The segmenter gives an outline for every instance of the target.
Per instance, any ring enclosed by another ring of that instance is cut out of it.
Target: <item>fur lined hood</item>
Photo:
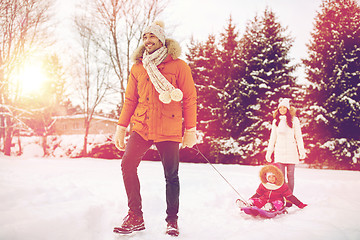
[[[275,190],[279,188],[283,185],[285,181],[284,176],[282,172],[279,168],[274,165],[265,165],[260,171],[259,175],[261,182],[266,188],[271,190]],[[268,183],[267,178],[267,173],[270,172],[274,174],[276,178],[276,180],[275,184]]]
[[[176,40],[170,39],[166,39],[165,42],[165,46],[167,47],[168,51],[168,55],[169,55],[175,60],[179,58],[181,54],[181,49],[180,45]],[[135,63],[141,63],[143,54],[145,50],[145,47],[143,43],[142,45],[137,48],[134,52],[131,57],[131,60]]]
[[[291,106],[290,107],[290,111],[289,109],[290,114],[292,117],[292,118],[296,117],[296,115],[297,109],[295,107]],[[273,113],[273,118],[276,119],[276,118],[279,113],[278,109],[276,109]]]

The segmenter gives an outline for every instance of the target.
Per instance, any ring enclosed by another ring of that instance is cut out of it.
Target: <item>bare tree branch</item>
[[[167,0],[92,0],[87,4],[88,8],[86,9],[93,20],[94,24],[92,25],[93,37],[93,41],[97,46],[106,56],[104,62],[110,66],[111,70],[118,82],[117,92],[120,92],[122,103],[124,100],[124,96],[126,84],[129,74],[131,65],[130,56],[132,51],[140,45],[143,30],[161,14],[169,1]]]
[[[50,26],[50,10],[54,0],[2,0],[0,3],[0,31],[1,35],[0,44],[0,105],[16,106],[19,101],[20,96],[19,91],[19,87],[13,79],[15,70],[21,65],[36,47],[40,45],[43,49],[49,38],[47,34]],[[4,151],[6,155],[10,155],[11,149],[11,143],[15,119],[17,119],[16,112],[10,116],[0,115],[0,140],[4,138]],[[4,109],[0,109],[1,113]]]

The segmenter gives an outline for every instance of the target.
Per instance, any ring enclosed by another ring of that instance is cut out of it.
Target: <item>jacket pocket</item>
[[[182,114],[180,110],[180,112],[174,111],[162,111],[161,116],[161,134],[165,136],[181,136],[182,126]]]
[[[138,130],[142,129],[143,125],[144,125],[147,111],[147,109],[142,107],[137,107],[132,117],[133,128],[137,130]]]

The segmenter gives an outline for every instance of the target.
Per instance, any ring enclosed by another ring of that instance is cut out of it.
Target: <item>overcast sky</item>
[[[175,30],[171,30],[167,32],[168,36],[179,41],[183,49],[183,55],[186,50],[186,46],[192,36],[197,40],[205,41],[210,33],[218,36],[221,31],[223,33],[231,14],[234,24],[238,29],[240,36],[244,33],[247,21],[253,20],[256,14],[262,15],[267,6],[275,13],[283,27],[287,27],[289,33],[295,40],[290,53],[292,58],[294,58],[294,63],[300,63],[302,58],[306,58],[306,43],[308,43],[310,38],[310,33],[313,29],[314,18],[320,9],[321,0],[171,0],[160,20],[164,21],[166,30],[171,27],[176,26]],[[65,11],[70,17],[68,4],[73,4],[74,0],[58,0],[63,7],[61,11]],[[299,69],[297,73],[302,78],[304,78],[303,70]]]
[[[253,20],[256,14],[262,15],[267,6],[275,13],[283,27],[287,27],[290,35],[295,38],[290,57],[294,58],[294,63],[300,63],[300,59],[306,57],[306,45],[309,41],[310,33],[313,28],[313,24],[316,12],[320,10],[321,0],[194,0],[172,0],[169,5],[164,14],[164,23],[169,25],[176,24],[177,28],[171,35],[180,42],[185,51],[186,45],[192,35],[197,40],[206,40],[209,34],[215,34],[217,37],[221,31],[223,33],[231,14],[233,22],[238,29],[240,36],[244,33],[247,21]],[[299,69],[297,73],[302,78],[304,78],[303,69]]]

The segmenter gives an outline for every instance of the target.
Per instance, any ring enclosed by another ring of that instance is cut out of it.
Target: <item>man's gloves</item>
[[[306,153],[304,152],[300,152],[299,159],[305,159],[306,155]]]
[[[125,149],[125,141],[126,127],[125,127],[118,125],[117,124],[116,131],[114,137],[114,141],[115,145],[120,151],[124,151]],[[195,145],[197,141],[196,136],[196,127],[193,128],[185,130],[183,138],[182,145],[183,148],[187,147],[191,148]]]
[[[183,138],[182,145],[183,148],[187,147],[191,148],[197,143],[196,132],[196,127],[192,127],[194,128],[186,129],[185,130]]]
[[[125,139],[126,131],[126,127],[125,127],[118,125],[117,124],[116,131],[114,137],[114,141],[115,145],[120,151],[124,151],[125,149]]]

